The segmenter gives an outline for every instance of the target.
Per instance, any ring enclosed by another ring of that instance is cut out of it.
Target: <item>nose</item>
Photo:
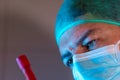
[[[82,46],[83,45],[79,45],[75,48],[69,48],[70,52],[74,55],[75,54],[81,54],[89,51],[87,48]]]

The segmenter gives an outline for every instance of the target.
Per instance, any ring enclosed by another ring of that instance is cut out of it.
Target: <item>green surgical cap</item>
[[[69,29],[78,25],[83,24],[89,22],[101,22],[110,24],[114,24],[120,26],[120,0],[64,0],[64,1],[59,11],[56,19],[55,32],[55,36],[57,44],[59,45],[59,42],[60,38],[65,31]]]

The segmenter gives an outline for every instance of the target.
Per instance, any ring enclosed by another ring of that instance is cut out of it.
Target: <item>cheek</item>
[[[77,47],[74,51],[73,53],[76,54],[81,54],[89,51],[88,50],[87,48],[80,45],[78,46]]]

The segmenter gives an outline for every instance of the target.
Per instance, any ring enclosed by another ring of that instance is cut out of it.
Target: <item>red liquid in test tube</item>
[[[17,56],[16,60],[19,67],[22,71],[26,78],[26,80],[36,80],[34,73],[33,74],[32,70],[30,66],[30,63],[26,56],[24,55],[22,55],[18,57]]]

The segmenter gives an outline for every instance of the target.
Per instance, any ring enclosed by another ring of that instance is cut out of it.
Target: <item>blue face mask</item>
[[[111,45],[105,46],[101,48],[88,52],[80,54],[77,54],[73,56],[73,66],[72,71],[73,69],[73,75],[75,80],[120,80],[120,52],[119,47],[120,41],[118,41],[118,43],[114,45],[115,44]]]

